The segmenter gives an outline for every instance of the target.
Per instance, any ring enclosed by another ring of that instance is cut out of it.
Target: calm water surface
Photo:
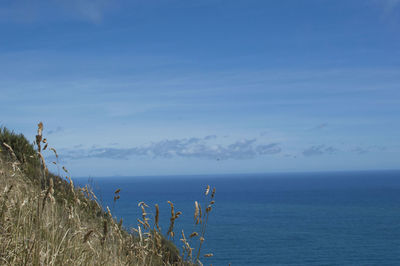
[[[152,208],[157,202],[160,206],[162,231],[167,232],[170,212],[167,200],[172,201],[177,209],[183,212],[176,222],[175,233],[180,236],[182,228],[188,236],[195,229],[193,224],[194,201],[204,202],[204,191],[207,184],[217,188],[215,208],[209,218],[203,251],[205,253],[213,252],[215,257],[201,260],[206,265],[265,265],[400,265],[400,171],[377,171],[375,172],[352,172],[297,174],[285,174],[206,176],[186,176],[102,178],[94,178],[94,190],[101,199],[103,205],[110,207],[118,218],[123,218],[125,226],[137,226],[137,219],[142,214],[136,203],[144,201]],[[120,200],[113,206],[113,193],[117,188],[121,189]],[[81,184],[88,183],[88,179],[80,178],[75,180]]]

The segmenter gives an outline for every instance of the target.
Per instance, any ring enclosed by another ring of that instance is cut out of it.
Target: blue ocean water
[[[178,247],[182,246],[179,242],[181,229],[184,229],[186,236],[195,230],[193,219],[195,199],[204,205],[204,192],[207,184],[216,187],[215,206],[209,217],[202,253],[213,253],[214,257],[200,259],[206,265],[302,265],[400,265],[400,171],[376,171],[372,172],[346,172],[324,173],[235,175],[142,177],[93,178],[94,189],[104,205],[110,206],[114,215],[123,219],[126,227],[137,226],[137,218],[141,217],[141,212],[137,205],[140,200],[146,202],[154,213],[154,204],[158,203],[160,207],[162,229],[165,234],[168,228],[170,211],[167,201],[172,201],[177,211],[184,212],[176,221],[175,230],[176,234],[175,241]],[[113,193],[117,188],[121,189],[120,198],[114,206]],[[88,179],[75,179],[80,184],[86,183]]]

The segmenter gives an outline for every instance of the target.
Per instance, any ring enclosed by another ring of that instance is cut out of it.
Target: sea
[[[363,171],[357,172],[283,173],[226,175],[213,175],[129,177],[78,178],[74,181],[82,185],[90,183],[104,208],[108,205],[116,219],[123,219],[123,224],[126,229],[138,226],[137,218],[141,218],[141,210],[137,204],[142,201],[148,205],[148,217],[152,219],[155,212],[154,204],[159,204],[161,231],[166,234],[170,220],[170,201],[174,204],[175,212],[181,211],[182,215],[176,220],[174,242],[178,248],[182,248],[181,235],[182,229],[187,237],[193,232],[202,231],[194,221],[195,201],[198,201],[204,210],[209,202],[210,194],[205,197],[206,185],[216,189],[215,202],[209,214],[200,255],[201,262],[206,265],[400,265],[400,171]],[[194,257],[198,251],[198,238],[195,237],[192,242]],[[114,191],[120,189],[120,198],[114,203]],[[206,258],[202,255],[212,253],[212,257]]]

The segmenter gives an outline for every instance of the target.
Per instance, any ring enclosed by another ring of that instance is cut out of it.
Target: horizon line
[[[249,175],[253,176],[260,175],[269,175],[267,176],[275,175],[294,174],[292,175],[301,174],[317,174],[322,173],[320,174],[326,173],[324,174],[331,173],[345,173],[368,172],[400,172],[400,168],[396,169],[377,169],[355,170],[331,170],[299,171],[282,171],[264,172],[242,173],[233,173],[199,174],[176,174],[154,175],[134,175],[130,176],[124,175],[99,176],[82,176],[72,177],[77,179],[90,178],[145,178],[172,177],[176,178],[195,177],[221,177],[234,176],[236,177],[244,175]]]

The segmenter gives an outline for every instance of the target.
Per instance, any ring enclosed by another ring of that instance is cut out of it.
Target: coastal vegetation
[[[22,134],[17,134],[3,127],[0,131],[0,264],[11,265],[202,265],[201,260],[214,254],[201,254],[201,249],[204,241],[208,218],[214,204],[215,190],[207,187],[205,193],[207,200],[204,208],[196,201],[194,205],[194,222],[198,231],[188,232],[186,237],[185,231],[174,233],[174,226],[182,212],[176,211],[173,202],[169,201],[171,215],[168,230],[163,233],[159,225],[159,207],[156,203],[153,209],[144,202],[140,202],[131,208],[141,208],[143,217],[137,218],[138,226],[130,229],[124,227],[122,219],[118,220],[114,217],[108,207],[103,208],[89,185],[82,187],[75,186],[68,170],[59,163],[57,152],[43,136],[43,124],[39,123],[35,142],[31,144]],[[58,174],[51,173],[48,169],[48,163],[56,165]],[[119,189],[114,192],[114,201],[119,200]],[[46,158],[54,158],[54,161],[46,162]],[[182,245],[181,251],[177,247],[178,243]],[[44,154],[49,152],[53,157]]]

